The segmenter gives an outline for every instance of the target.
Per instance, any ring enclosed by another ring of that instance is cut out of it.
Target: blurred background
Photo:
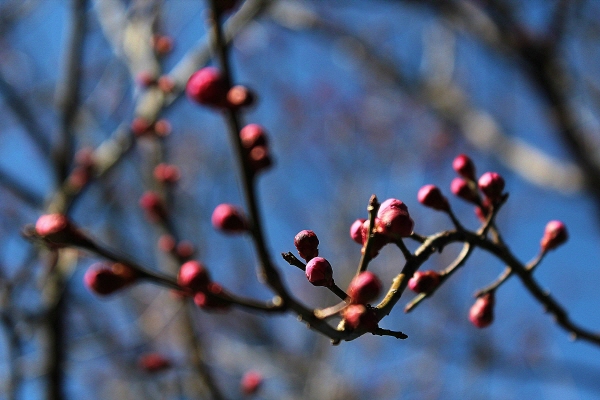
[[[239,295],[268,300],[272,293],[256,279],[257,259],[249,238],[220,234],[209,224],[213,208],[223,202],[243,205],[235,159],[221,113],[194,105],[180,92],[191,72],[210,63],[205,2],[188,0],[0,0],[0,386],[5,399],[152,399],[243,398],[239,381],[246,371],[256,370],[265,378],[255,399],[594,399],[600,397],[600,347],[569,339],[515,277],[496,292],[496,320],[488,329],[477,329],[467,320],[474,292],[496,279],[505,266],[485,252],[475,251],[465,266],[415,311],[405,315],[402,307],[414,296],[408,291],[381,327],[408,333],[408,341],[369,335],[333,347],[327,338],[308,329],[291,314],[275,316],[235,309],[225,313],[208,313],[156,286],[143,283],[102,298],[87,291],[82,280],[88,266],[103,260],[89,253],[65,250],[52,253],[23,239],[20,231],[43,213],[61,210],[99,241],[149,268],[175,276],[179,261],[157,247],[164,230],[147,219],[137,201],[147,189],[165,196],[180,246],[206,264],[215,280]],[[496,221],[510,249],[524,263],[536,256],[545,223],[557,218],[567,225],[571,240],[547,256],[534,275],[568,311],[577,324],[600,331],[599,285],[600,191],[600,3],[592,0],[329,0],[245,0],[228,20],[234,81],[255,89],[259,102],[243,116],[245,123],[261,123],[269,133],[273,167],[258,178],[259,197],[269,249],[290,290],[310,307],[325,307],[338,302],[329,291],[309,285],[302,272],[283,261],[278,254],[294,250],[293,237],[304,228],[318,233],[321,255],[332,263],[336,282],[345,289],[360,259],[360,248],[347,234],[354,219],[365,218],[369,195],[399,198],[408,205],[417,233],[424,235],[453,228],[447,216],[419,205],[415,196],[422,184],[436,184],[447,194],[462,224],[475,231],[479,223],[470,205],[450,195],[453,157],[464,152],[472,157],[479,173],[494,171],[503,174],[510,197]],[[399,272],[403,259],[397,249],[386,247],[370,266],[387,284]],[[169,120],[170,135],[135,137],[128,128],[136,118]],[[82,190],[74,177],[84,148],[94,149],[94,177]],[[182,172],[175,186],[158,185],[152,171],[158,162],[175,163]],[[462,246],[453,244],[431,258],[422,269],[442,269],[454,259]],[[171,366],[153,373],[139,364],[141,356],[158,352]],[[163,77],[161,89],[144,85],[144,76]],[[170,37],[162,51],[151,46],[154,35]]]

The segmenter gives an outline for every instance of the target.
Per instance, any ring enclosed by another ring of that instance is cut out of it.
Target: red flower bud
[[[139,85],[143,87],[147,87],[156,83],[156,78],[154,74],[148,71],[142,71],[138,73],[136,77],[136,81]]]
[[[238,208],[230,204],[220,204],[214,209],[211,220],[214,227],[219,230],[229,233],[238,233],[247,231],[248,227],[248,224],[244,215]]]
[[[195,251],[194,246],[191,242],[186,240],[183,240],[176,244],[176,251],[177,255],[181,258],[186,259],[190,257],[194,254]]]
[[[370,257],[374,258],[378,255],[380,250],[388,243],[390,238],[385,234],[380,231],[377,231],[380,222],[379,218],[375,218],[375,231],[371,240],[370,249]],[[369,220],[365,220],[362,225],[361,233],[363,245],[365,244],[369,237]],[[361,253],[365,254],[364,253],[366,246],[362,246]]]
[[[249,157],[249,163],[251,168],[254,173],[258,172],[271,166],[272,164],[272,160],[269,153],[268,147],[264,146],[254,146],[250,151],[248,155]]]
[[[165,35],[161,35],[155,34],[152,39],[152,44],[155,50],[158,55],[163,56],[171,52],[174,46],[173,39],[169,36]]]
[[[493,172],[486,172],[480,177],[478,181],[478,185],[480,189],[490,200],[495,201],[499,199],[505,186],[505,182],[501,175],[497,173]]]
[[[141,369],[147,372],[152,373],[159,372],[171,368],[172,364],[170,360],[158,353],[148,353],[140,356],[138,363]]]
[[[84,276],[84,283],[87,288],[94,293],[101,295],[107,295],[119,290],[135,282],[137,278],[137,272],[124,264],[116,263],[109,266],[102,263],[95,263],[86,272]]]
[[[236,85],[231,88],[228,92],[226,97],[229,107],[236,108],[247,107],[252,105],[255,101],[256,97],[253,91],[246,87],[241,85]]]
[[[318,256],[319,252],[318,249],[319,241],[317,235],[311,230],[302,230],[295,236],[294,240],[294,244],[300,256],[307,261],[313,258]]]
[[[180,286],[193,292],[197,292],[206,289],[206,288],[210,282],[210,277],[208,272],[203,264],[197,261],[192,260],[185,263],[180,267],[178,278],[178,283]]]
[[[251,149],[256,146],[264,146],[268,145],[266,132],[262,126],[258,124],[249,124],[240,129],[240,137],[243,147],[247,149]]]
[[[453,161],[452,166],[455,171],[464,178],[468,180],[475,181],[475,166],[471,159],[465,154],[459,154]]]
[[[141,136],[146,134],[150,132],[152,127],[152,123],[146,119],[142,117],[135,117],[131,123],[130,128],[131,132],[136,136]]]
[[[379,278],[375,274],[370,271],[365,271],[354,277],[350,283],[348,289],[348,294],[350,297],[352,303],[359,304],[365,304],[375,299],[380,295],[382,288],[382,284]]]
[[[354,330],[363,330],[369,332],[375,331],[378,327],[378,321],[377,316],[374,310],[361,304],[352,304],[345,308],[342,313],[343,318],[347,327]]]
[[[170,76],[166,75],[163,75],[158,78],[157,84],[159,89],[165,93],[171,93],[175,90],[176,82]]]
[[[490,199],[486,197],[487,198],[482,199],[481,206],[476,206],[474,211],[476,215],[480,221],[485,222],[487,218],[492,210],[493,205]]]
[[[489,326],[493,322],[494,314],[493,310],[495,301],[493,292],[490,292],[477,298],[477,299],[471,308],[469,314],[469,318],[472,323],[478,328],[483,328]]]
[[[364,242],[363,225],[366,220],[364,219],[358,219],[351,225],[350,230],[350,236],[355,242],[359,244],[363,244]]]
[[[172,131],[172,127],[170,123],[167,119],[161,119],[157,121],[156,121],[154,125],[154,133],[159,137],[164,137],[168,136],[171,132]]]
[[[212,311],[225,310],[231,306],[231,302],[226,299],[226,295],[221,285],[214,282],[210,282],[204,290],[199,292],[195,293],[194,298],[194,303],[199,307],[204,309],[208,311]]]
[[[402,201],[395,199],[388,199],[381,204],[377,214],[378,219],[376,222],[376,231],[392,239],[397,239],[403,237],[409,237],[413,230],[414,223],[409,214],[407,206]]]
[[[177,182],[180,178],[180,171],[178,167],[174,165],[164,163],[160,163],[155,167],[154,171],[154,176],[156,180],[162,183],[171,184]]]
[[[213,107],[223,107],[226,103],[227,88],[224,80],[219,70],[213,67],[206,67],[191,75],[186,86],[186,92],[189,98],[200,104]]]
[[[438,187],[434,185],[424,185],[418,192],[417,197],[419,202],[424,205],[431,208],[438,210],[445,211],[449,210],[449,204],[447,198],[443,195]]]
[[[547,251],[556,248],[568,240],[568,233],[565,226],[561,221],[554,220],[549,222],[548,222],[545,228],[544,234],[540,242],[541,247],[543,251]]]
[[[479,197],[478,193],[472,185],[468,182],[461,178],[455,178],[451,183],[451,192],[456,196],[466,201],[477,204]]]
[[[310,259],[306,265],[305,273],[308,280],[311,283],[315,286],[331,286],[333,283],[333,272],[332,267],[329,262],[325,259],[321,257],[315,257]]]
[[[408,283],[408,287],[413,291],[417,293],[429,293],[434,290],[438,286],[440,281],[440,277],[437,272],[432,270],[422,271],[424,272],[419,271],[415,272],[411,278]]]
[[[166,253],[167,253],[171,252],[175,250],[176,243],[175,239],[172,235],[166,234],[164,234],[159,237],[158,242],[158,248],[162,251]]]
[[[35,230],[38,235],[51,245],[59,247],[70,245],[74,245],[81,244],[83,237],[76,227],[72,225],[67,216],[63,214],[56,213],[54,214],[46,214],[39,217],[35,225]]]
[[[167,215],[166,207],[161,197],[156,193],[152,191],[146,191],[141,197],[139,201],[140,207],[146,212],[146,216],[153,222],[158,222],[158,221],[166,219]]]
[[[247,371],[243,376],[241,380],[241,390],[244,394],[248,395],[255,394],[259,389],[263,381],[263,378],[262,374],[256,371]]]

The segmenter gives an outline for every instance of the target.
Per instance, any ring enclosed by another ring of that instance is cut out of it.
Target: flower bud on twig
[[[455,171],[464,178],[468,180],[475,181],[475,166],[472,160],[468,156],[464,154],[459,154],[453,161],[452,166]]]
[[[417,197],[419,202],[424,205],[433,209],[443,211],[449,211],[449,204],[447,199],[442,193],[440,189],[437,186],[429,184],[422,187],[418,192]]]
[[[374,310],[361,304],[352,304],[345,308],[342,313],[343,318],[346,326],[354,330],[363,330],[369,332],[375,331],[378,327],[378,320]]]
[[[493,322],[494,316],[494,305],[495,301],[493,292],[489,292],[477,298],[475,302],[471,308],[469,312],[469,318],[472,323],[478,328],[483,328],[489,326]]]
[[[306,265],[305,273],[309,282],[315,286],[331,286],[333,283],[333,272],[331,264],[325,259],[321,257],[313,257]]]
[[[238,233],[248,231],[248,224],[246,219],[241,210],[233,205],[224,203],[217,206],[214,210],[211,219],[213,226],[217,229],[227,233]]]
[[[300,256],[308,262],[311,259],[318,256],[319,252],[318,250],[319,240],[316,234],[311,230],[302,230],[295,236],[294,240],[294,244]]]
[[[359,304],[365,304],[375,299],[380,295],[382,288],[382,284],[378,277],[372,271],[365,271],[354,277],[350,283],[348,289],[348,294],[350,297],[352,303]]]
[[[96,263],[89,267],[84,276],[84,282],[86,287],[95,294],[104,295],[111,294],[133,283],[137,280],[137,275],[136,271],[125,265],[120,263],[116,263],[109,266],[103,263]]]
[[[413,291],[417,293],[429,293],[433,291],[439,285],[440,281],[440,276],[437,272],[432,270],[422,271],[424,272],[419,271],[415,272],[411,278],[408,283],[408,287]]]
[[[541,247],[543,251],[547,251],[556,248],[568,240],[568,235],[566,227],[562,222],[557,220],[552,221],[548,222],[545,228],[544,234],[540,242]]]

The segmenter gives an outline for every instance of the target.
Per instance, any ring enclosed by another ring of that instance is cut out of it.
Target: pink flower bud
[[[318,249],[319,241],[317,235],[311,230],[302,230],[295,236],[294,240],[294,244],[300,256],[307,261],[313,258],[318,256],[319,252]]]
[[[307,262],[305,272],[307,278],[309,282],[316,286],[331,286],[333,283],[333,272],[332,267],[329,262],[325,259],[321,257],[314,257]]]
[[[345,308],[342,313],[343,318],[347,327],[354,330],[363,330],[369,332],[375,331],[378,327],[378,319],[374,310],[361,304],[352,304]]]
[[[266,133],[264,129],[261,125],[257,124],[249,124],[240,129],[240,137],[243,147],[247,149],[250,149],[256,146],[267,146],[267,137]]]
[[[486,172],[480,177],[478,181],[478,185],[480,189],[490,200],[495,201],[499,199],[505,186],[505,182],[501,175],[497,173],[493,172]]]
[[[54,246],[60,247],[70,245],[75,245],[79,244],[83,238],[82,236],[75,226],[72,225],[67,216],[63,214],[56,213],[54,214],[47,214],[40,216],[36,222],[35,227],[36,233],[48,243]]]
[[[210,282],[203,291],[196,292],[194,296],[194,303],[199,307],[208,311],[222,311],[227,309],[231,306],[231,302],[226,299],[226,295],[221,285],[215,282]]]
[[[56,213],[54,214],[46,214],[39,217],[36,223],[35,227],[37,234],[43,237],[51,237],[60,233],[64,232],[69,229],[70,223],[68,219],[65,215]]]
[[[409,214],[407,206],[402,201],[395,199],[388,199],[381,204],[377,214],[378,220],[376,220],[376,231],[392,239],[397,239],[403,237],[409,237],[413,230],[414,223]]]
[[[95,263],[86,272],[84,276],[84,284],[93,293],[101,295],[107,295],[119,290],[135,282],[137,278],[137,272],[124,264],[116,263],[109,266],[102,263]]]
[[[263,381],[263,377],[261,373],[256,371],[247,371],[243,376],[241,380],[241,390],[244,394],[248,395],[255,394],[259,389]]]
[[[171,52],[174,46],[173,40],[170,36],[164,35],[155,34],[152,38],[152,44],[156,53],[160,56],[163,56]]]
[[[224,80],[219,70],[213,67],[206,67],[191,75],[186,86],[186,92],[189,98],[200,104],[213,107],[223,107],[226,103],[227,88]]]
[[[568,240],[568,233],[565,225],[560,221],[554,220],[549,222],[548,222],[545,228],[544,234],[540,242],[541,247],[543,251],[547,251],[556,248]]]
[[[478,328],[483,328],[489,326],[493,322],[494,314],[493,310],[495,301],[493,292],[490,292],[477,298],[475,302],[471,308],[469,314],[469,318],[472,323]]]
[[[365,304],[375,299],[380,295],[382,288],[382,284],[379,278],[375,274],[370,271],[365,271],[354,277],[350,283],[348,289],[348,294],[353,304]]]
[[[211,281],[208,271],[202,263],[193,260],[185,263],[180,267],[178,278],[178,284],[182,287],[192,292],[197,292],[205,289]]]
[[[419,202],[424,205],[431,208],[438,210],[445,211],[449,210],[449,204],[447,198],[443,195],[438,187],[434,185],[424,185],[418,192],[417,197]]]
[[[250,150],[248,154],[250,167],[254,173],[256,173],[262,170],[266,169],[272,165],[272,160],[267,146],[255,146]]]
[[[172,131],[172,127],[170,123],[167,119],[161,119],[157,121],[156,121],[153,127],[154,129],[154,133],[159,137],[164,137],[168,136],[171,132]]]
[[[146,213],[147,218],[153,222],[157,222],[166,219],[167,215],[166,205],[164,203],[161,197],[155,192],[151,191],[146,191],[141,197],[139,201],[139,205]]]
[[[255,93],[245,86],[239,85],[234,86],[228,91],[226,99],[229,107],[236,109],[236,108],[247,107],[253,105],[256,99]]]
[[[149,71],[142,71],[138,73],[136,77],[136,81],[139,85],[143,87],[147,87],[156,83],[156,78],[154,74]]]
[[[363,244],[364,240],[363,225],[366,220],[364,219],[358,219],[351,225],[350,230],[350,236],[355,242],[359,244]]]
[[[164,252],[167,253],[171,252],[175,250],[176,243],[175,239],[172,235],[166,234],[164,234],[159,237],[157,244],[159,249]]]
[[[248,231],[248,224],[245,217],[241,211],[233,205],[224,203],[219,205],[214,209],[211,220],[214,227],[219,230],[229,233],[238,233]]]
[[[455,171],[464,178],[468,180],[475,181],[475,166],[471,159],[465,154],[459,154],[453,161],[452,166]]]
[[[378,255],[380,250],[386,245],[390,242],[390,238],[385,234],[377,230],[380,222],[380,218],[375,218],[375,231],[371,240],[370,249],[370,257],[374,258]],[[369,237],[369,220],[365,220],[362,225],[361,232],[363,245],[365,245]],[[366,246],[363,246],[360,253],[364,254]]]
[[[167,369],[171,368],[172,364],[170,360],[158,353],[148,353],[143,355],[139,358],[138,363],[141,369],[147,372],[152,373],[163,371]]]
[[[451,184],[451,192],[456,196],[466,201],[478,204],[479,195],[475,188],[462,178],[454,178]]]
[[[480,221],[485,222],[487,218],[490,214],[492,211],[493,206],[491,200],[487,197],[482,200],[482,201],[480,206],[476,206],[474,210],[474,211],[476,215]]]
[[[131,123],[130,128],[131,132],[136,136],[142,136],[149,133],[151,131],[153,123],[142,117],[135,117]]]
[[[165,93],[171,93],[175,90],[176,82],[170,76],[166,75],[163,75],[158,78],[157,85],[159,89]]]
[[[159,163],[155,168],[153,172],[155,179],[159,182],[167,184],[172,184],[176,182],[180,179],[180,171],[178,167],[174,165],[163,163]]]
[[[183,259],[187,259],[193,255],[195,251],[193,243],[187,240],[183,240],[176,244],[176,252],[179,257]]]
[[[408,283],[408,287],[413,291],[417,293],[429,293],[434,290],[438,286],[440,281],[440,277],[437,272],[432,270],[422,271],[424,272],[419,271],[415,272],[411,278]]]

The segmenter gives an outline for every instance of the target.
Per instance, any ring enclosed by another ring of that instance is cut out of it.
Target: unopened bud
[[[494,316],[494,305],[495,301],[493,292],[490,292],[477,298],[475,302],[471,308],[469,314],[469,318],[472,323],[478,328],[483,328],[489,326],[493,322]]]
[[[478,183],[480,190],[484,193],[486,197],[493,201],[498,200],[502,194],[505,186],[505,182],[501,175],[495,172],[486,172],[479,178]]]
[[[544,234],[540,242],[541,247],[543,251],[547,251],[556,248],[568,240],[568,233],[566,227],[562,222],[557,220],[552,221],[548,222],[545,228]]]
[[[447,198],[443,195],[441,191],[437,186],[433,185],[424,185],[418,192],[417,197],[419,202],[424,205],[433,209],[438,210],[445,211],[449,210],[449,204]]]
[[[352,304],[345,308],[342,313],[343,318],[347,327],[354,330],[363,330],[369,332],[375,331],[378,327],[378,321],[377,316],[374,310],[361,304]]]
[[[294,244],[300,256],[307,261],[313,258],[318,256],[319,252],[318,250],[319,240],[316,234],[311,230],[302,230],[295,236],[294,240]]]
[[[333,283],[333,272],[331,264],[325,259],[321,257],[313,257],[306,265],[305,273],[309,282],[316,286],[331,286]]]
[[[348,294],[352,303],[359,304],[365,304],[374,300],[380,295],[382,288],[382,284],[379,278],[371,271],[365,271],[354,277],[350,283],[348,289]]]
[[[456,157],[453,161],[452,166],[457,173],[463,177],[468,180],[474,181],[476,176],[475,171],[475,166],[472,160],[468,156],[464,154],[460,154],[460,155]]]
[[[433,291],[439,285],[440,281],[440,276],[438,272],[431,270],[426,271],[418,271],[414,273],[412,278],[408,281],[408,287],[413,291],[417,293],[429,293]]]
[[[238,233],[247,231],[248,227],[247,221],[241,210],[233,205],[224,203],[217,206],[214,210],[211,219],[213,226],[217,229],[227,233]]]

